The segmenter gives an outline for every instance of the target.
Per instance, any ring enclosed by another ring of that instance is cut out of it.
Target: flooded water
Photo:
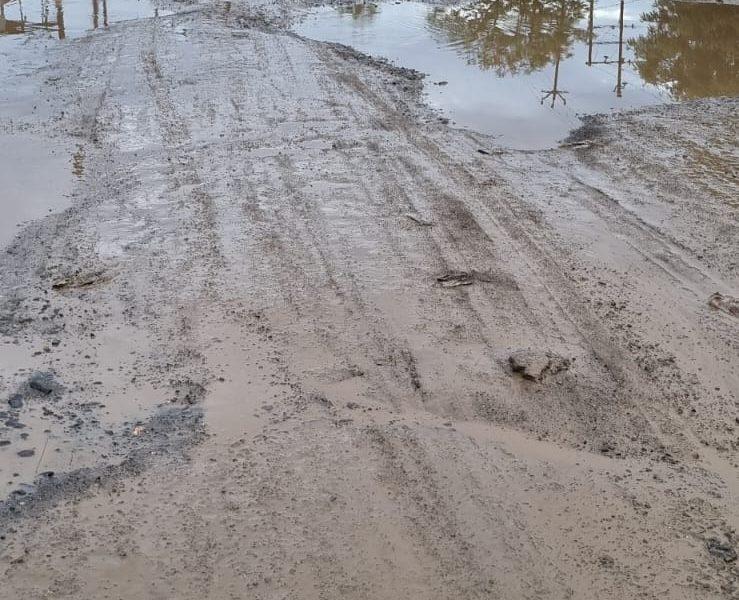
[[[296,28],[296,32],[309,38],[346,44],[370,55],[384,57],[401,66],[413,68],[428,74],[425,87],[427,101],[458,125],[498,136],[501,145],[532,150],[554,146],[579,124],[581,115],[609,112],[692,98],[739,95],[739,8],[736,4],[692,3],[669,0],[485,0],[452,6],[433,6],[416,2],[365,3],[313,9]]]
[[[4,36],[20,36],[35,33],[61,40],[80,36],[88,31],[107,28],[111,23],[154,16],[158,13],[149,0],[32,0],[0,0],[0,39]]]

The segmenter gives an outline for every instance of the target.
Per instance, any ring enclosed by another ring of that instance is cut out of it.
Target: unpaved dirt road
[[[510,152],[486,137],[449,128],[420,103],[418,77],[342,48],[302,39],[288,31],[301,6],[254,1],[162,6],[177,14],[115,25],[109,31],[48,48],[11,65],[2,89],[2,144],[32,137],[70,148],[71,207],[26,225],[0,255],[1,480],[6,499],[0,509],[0,597],[11,599],[524,599],[739,598],[736,531],[739,524],[739,293],[737,100],[695,102],[589,121],[567,148],[539,152]]]

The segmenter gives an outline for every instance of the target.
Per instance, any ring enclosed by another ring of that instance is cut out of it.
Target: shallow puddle
[[[591,0],[486,0],[442,7],[415,2],[364,3],[312,9],[296,28],[297,33],[315,39],[346,44],[368,54],[388,58],[395,64],[427,73],[425,89],[428,102],[458,125],[495,135],[503,145],[525,149],[550,148],[581,123],[578,116],[616,111],[691,98],[739,95],[739,70],[736,64],[739,47],[739,8],[736,4],[692,3],[669,0]]]
[[[97,464],[108,459],[115,462],[121,438],[136,436],[134,428],[137,423],[146,421],[161,406],[170,404],[171,388],[143,375],[142,363],[148,361],[153,351],[146,331],[133,327],[118,325],[96,329],[95,336],[83,339],[62,329],[44,339],[45,347],[37,341],[11,341],[10,337],[0,338],[0,388],[5,391],[0,397],[0,502],[13,490],[30,490],[36,477],[45,471],[64,472]],[[28,388],[26,383],[39,373],[51,374],[53,392],[47,395]],[[66,292],[53,291],[51,296],[39,297],[40,303],[56,302],[55,295]],[[11,404],[9,399],[15,396],[22,398],[19,406]],[[60,365],[64,365],[63,376],[58,375]]]
[[[73,170],[70,165],[70,149],[58,142],[28,135],[0,135],[0,215],[0,249],[10,242],[23,222],[39,219],[50,212],[65,208],[70,202],[70,195],[74,181]]]
[[[116,22],[155,16],[157,12],[149,0],[35,0],[31,2],[20,0],[0,0],[0,39],[4,36],[15,36],[36,33],[62,40],[79,36],[90,30],[103,29]]]

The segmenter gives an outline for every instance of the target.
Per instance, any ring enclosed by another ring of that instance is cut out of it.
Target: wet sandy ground
[[[418,78],[339,47],[304,40],[287,31],[295,8],[285,3],[173,7],[183,14],[121,24],[46,51],[44,63],[10,76],[44,111],[21,111],[0,126],[1,137],[48,135],[71,148],[71,207],[29,224],[0,256],[0,385],[3,415],[0,480],[7,498],[0,509],[0,564],[4,593],[22,598],[737,598],[739,320],[737,310],[736,100],[705,101],[589,121],[567,148],[531,153],[507,151],[484,136],[447,128],[421,104]]]

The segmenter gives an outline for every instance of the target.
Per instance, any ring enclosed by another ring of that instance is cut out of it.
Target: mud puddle
[[[78,37],[91,30],[104,29],[116,22],[157,16],[158,12],[149,0],[39,0],[30,3],[19,0],[0,0],[0,40],[34,33],[61,40],[68,38]]]
[[[314,39],[344,44],[371,55],[383,57],[400,66],[412,68],[427,74],[425,90],[427,101],[457,125],[495,135],[503,145],[523,149],[540,149],[554,146],[580,123],[579,116],[617,111],[700,97],[739,95],[739,73],[733,64],[739,32],[739,7],[735,4],[690,3],[671,0],[594,1],[560,0],[486,0],[441,8],[417,2],[364,3],[312,9],[295,29],[298,34]]]
[[[17,490],[30,490],[39,474],[46,472],[62,473],[103,462],[119,460],[126,448],[124,440],[135,440],[139,433],[138,424],[151,416],[158,407],[170,404],[171,391],[166,381],[141,376],[142,365],[152,353],[144,335],[135,329],[120,326],[96,330],[96,337],[72,336],[63,329],[41,341],[32,339],[0,345],[3,369],[0,373],[0,500]]]
[[[65,146],[46,139],[28,135],[0,135],[0,215],[0,248],[5,247],[19,230],[19,226],[24,222],[40,218],[53,211],[60,210],[69,204],[71,190],[75,175],[74,153],[69,151]]]

